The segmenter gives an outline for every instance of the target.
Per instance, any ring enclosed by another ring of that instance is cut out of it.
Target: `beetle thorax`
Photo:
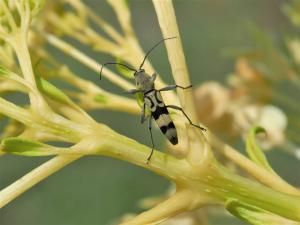
[[[147,74],[143,71],[139,71],[135,73],[135,79],[136,87],[143,92],[146,92],[154,88],[154,82],[151,77],[151,76]]]

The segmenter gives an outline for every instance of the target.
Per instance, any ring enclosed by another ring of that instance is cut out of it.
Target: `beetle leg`
[[[188,87],[184,87],[174,84],[176,85],[169,85],[158,90],[161,91],[167,91],[177,89],[175,88],[187,89],[192,87],[192,85],[186,86]]]
[[[172,105],[168,105],[165,107],[170,108],[177,110],[180,110],[183,114],[188,120],[191,125],[196,127],[202,130],[202,131],[206,131],[206,129],[200,126],[193,123],[188,116],[183,110],[182,108],[177,106]]]
[[[140,116],[141,120],[141,124],[145,123],[144,122],[148,117],[149,116],[145,116],[145,104],[144,102],[141,113],[141,118]]]
[[[125,93],[130,94],[135,94],[141,91],[137,89],[132,89],[124,91]]]
[[[149,163],[154,151],[154,145],[152,133],[152,124],[151,120],[152,122],[152,118],[150,115],[148,122],[148,126],[150,133],[151,138],[152,146],[151,152],[147,159],[147,164],[149,164]]]

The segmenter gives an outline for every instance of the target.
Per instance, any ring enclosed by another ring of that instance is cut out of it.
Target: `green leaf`
[[[139,93],[135,94],[135,96],[137,100],[137,102],[141,109],[143,107],[144,101],[143,93],[137,92]],[[147,116],[151,115],[151,112],[148,108],[147,106],[145,109],[145,116]]]
[[[299,225],[300,223],[285,218],[269,212],[260,208],[256,207],[252,205],[246,204],[238,200],[234,199],[229,199],[226,203],[225,207],[231,214],[242,220],[254,225]]]
[[[49,145],[36,141],[34,141],[26,139],[14,137],[10,138],[5,138],[1,143],[1,150],[4,152],[20,155],[27,156],[42,156],[53,155],[50,151],[53,147]]]
[[[300,5],[300,1],[296,0],[292,1],[288,1],[288,3],[283,5],[282,7],[282,11],[286,14],[294,25],[299,27],[300,25],[300,14],[299,9]]]
[[[35,70],[35,75],[38,89],[45,95],[55,101],[71,106],[76,109],[80,111],[82,110],[65,94],[65,93],[56,87],[48,81],[42,78],[39,73]]]
[[[138,92],[139,93],[135,94],[135,96],[137,100],[138,105],[142,108],[144,103],[144,98],[142,93]]]
[[[39,59],[36,63],[34,67],[34,72],[37,85],[38,89],[45,95],[50,98],[54,100],[65,104],[72,105],[74,104],[70,98],[66,95],[61,90],[57,88],[48,81],[42,78],[41,74],[38,71],[38,66],[41,62],[41,59]]]
[[[30,6],[30,10],[33,17],[34,16],[44,7],[45,3],[45,1],[43,0],[30,0],[29,2]]]
[[[96,102],[103,103],[107,103],[107,97],[106,96],[102,94],[97,94],[99,95],[96,95],[94,99]]]
[[[128,0],[124,0],[125,5],[129,8],[129,1]]]
[[[50,98],[55,101],[68,105],[81,112],[82,112],[82,109],[77,105],[62,91],[58,88],[56,87],[48,81],[42,78],[36,68],[35,68],[34,72],[38,89],[46,96]]]
[[[133,71],[129,70],[123,66],[116,64],[116,68],[118,72],[120,72],[123,76],[127,78],[132,79],[134,78]],[[118,63],[122,63],[125,64],[124,61],[120,60],[122,59],[117,58],[116,62]]]
[[[37,79],[37,83],[39,90],[43,92],[46,96],[52,99],[69,105],[73,103],[72,102],[70,98],[64,94],[64,93],[49,82],[48,81],[43,79],[39,77]]]
[[[256,141],[256,135],[259,133],[266,133],[265,129],[261,127],[257,126],[256,126],[249,130],[249,132],[246,141],[246,150],[251,160],[255,162],[257,164],[261,166],[267,170],[273,173],[275,173],[272,168],[269,164],[265,155],[259,146]]]
[[[0,75],[7,75],[8,71],[7,70],[4,66],[0,64]]]

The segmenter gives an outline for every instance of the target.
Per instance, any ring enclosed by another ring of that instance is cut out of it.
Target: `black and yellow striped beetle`
[[[165,91],[173,90],[177,88],[186,89],[191,88],[192,85],[184,87],[177,85],[170,85],[160,89],[155,89],[155,85],[156,73],[151,76],[145,72],[146,71],[142,68],[146,59],[153,49],[166,40],[173,39],[177,37],[172,37],[163,39],[153,46],[146,54],[138,70],[135,69],[125,64],[121,63],[113,62],[109,62],[102,65],[100,72],[100,80],[101,78],[101,74],[104,66],[112,64],[113,65],[120,65],[134,72],[134,77],[135,81],[136,89],[132,89],[125,92],[132,94],[142,93],[143,99],[144,101],[141,113],[141,124],[148,118],[148,126],[150,133],[151,137],[152,147],[151,152],[147,159],[148,164],[153,154],[154,149],[154,145],[152,133],[152,125],[151,121],[153,117],[161,131],[172,144],[175,145],[178,143],[178,140],[176,128],[170,116],[167,108],[171,108],[176,110],[180,110],[187,119],[191,125],[205,131],[206,129],[193,123],[187,115],[182,108],[174,105],[165,105],[160,92]],[[146,108],[152,113],[148,116],[145,116]]]

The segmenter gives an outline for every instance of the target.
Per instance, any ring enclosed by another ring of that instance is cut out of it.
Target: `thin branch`
[[[96,72],[99,73],[102,65],[98,63],[94,60],[81,52],[72,46],[60,39],[50,34],[46,34],[47,41],[52,45],[59,49],[65,53],[71,56],[85,65],[92,69]],[[134,88],[132,84],[128,82],[124,79],[107,69],[103,70],[103,75],[109,80],[113,83],[121,87],[126,90]]]
[[[12,30],[12,32],[16,32],[17,27],[14,19],[5,1],[1,1],[2,3],[1,5],[6,17],[7,17],[8,23]]]
[[[134,35],[134,32],[131,25],[131,14],[124,0],[107,0],[107,1],[111,6],[114,10],[118,19],[119,22],[126,36],[129,36]]]
[[[57,156],[38,167],[33,170],[24,176],[7,187],[0,191],[0,208],[1,208],[10,202],[21,194],[29,189],[33,186],[41,181],[70,163],[80,158],[83,155],[69,155],[67,156]]]
[[[296,188],[289,184],[280,177],[262,168],[240,153],[232,147],[225,143],[224,143],[211,133],[209,132],[207,136],[208,140],[212,147],[218,150],[226,157],[231,160],[239,166],[246,171],[257,180],[262,183],[278,191],[295,195],[300,196],[300,190]]]
[[[0,98],[0,108],[1,114],[14,119],[26,125],[31,125],[33,121],[31,118],[30,113],[28,110],[22,108],[8,101],[3,98]]]
[[[79,102],[78,101],[79,106],[86,110],[99,109],[109,109],[113,111],[116,111],[125,112],[137,115],[140,114],[141,110],[136,101],[136,100],[131,99],[117,95],[109,93],[107,93],[103,94],[103,101],[102,102],[101,97],[99,102],[96,100],[98,95],[100,97],[102,94],[97,95],[96,93],[94,94],[86,93],[88,94],[76,93],[72,93],[68,92],[68,95],[77,99]]]
[[[131,220],[127,222],[122,223],[121,225],[132,225],[151,224],[149,223],[157,224],[168,218],[179,214],[179,213],[188,211],[191,207],[196,199],[194,195],[198,193],[192,193],[192,191],[187,190],[183,190],[177,192],[172,196],[163,202],[159,204],[153,208],[147,211],[142,213]]]
[[[120,43],[124,42],[124,38],[109,24],[100,17],[94,13],[94,11],[87,6],[85,6],[86,11],[87,9],[87,14],[91,19],[92,20],[97,24],[99,28],[103,29],[107,34],[111,36],[111,38],[120,44]]]

